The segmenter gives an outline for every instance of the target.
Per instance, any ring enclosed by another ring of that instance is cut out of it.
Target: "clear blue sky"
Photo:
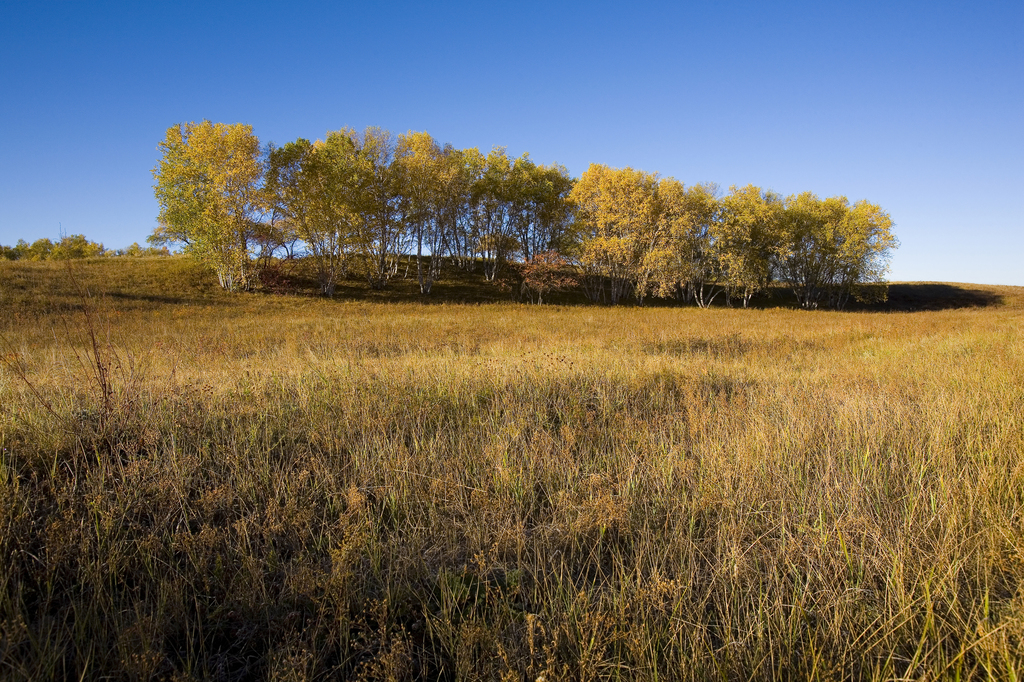
[[[505,145],[513,155],[528,150],[537,162],[560,162],[577,176],[592,162],[657,171],[688,183],[755,184],[787,194],[803,191],[869,199],[891,212],[902,245],[892,262],[891,279],[1024,284],[1024,2],[623,2],[393,3],[60,2],[0,0],[0,244],[80,232],[113,248],[144,240],[156,224],[151,172],[166,128],[181,121],[250,122],[264,143],[322,137],[327,130],[374,125],[397,131],[422,130],[459,147]]]

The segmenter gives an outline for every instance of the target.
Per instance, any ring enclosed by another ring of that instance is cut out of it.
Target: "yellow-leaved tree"
[[[787,198],[782,219],[783,249],[780,259],[780,270],[784,279],[789,282],[802,308],[812,309],[824,304],[834,308],[842,308],[852,296],[863,300],[884,299],[887,293],[884,277],[887,270],[891,250],[898,247],[898,241],[892,233],[893,223],[890,216],[878,206],[863,200],[851,205],[847,197],[839,196],[822,199],[809,192]]]
[[[351,207],[358,218],[356,222],[356,242],[364,260],[368,282],[373,289],[384,289],[398,270],[399,260],[407,245],[412,207],[408,197],[406,166],[396,160],[396,155],[405,151],[398,149],[396,136],[381,128],[369,127],[353,139],[356,150],[351,177],[353,182]]]
[[[606,283],[608,300],[614,305],[632,292],[642,301],[650,289],[658,259],[651,259],[650,254],[659,248],[664,238],[664,225],[660,218],[657,175],[630,168],[616,169],[592,163],[572,188],[569,197],[577,208],[576,220],[578,242],[576,259],[583,272],[586,293],[592,301],[604,300]]]
[[[445,255],[448,239],[448,229],[451,223],[447,218],[453,190],[457,192],[460,185],[459,165],[451,147],[442,147],[429,133],[410,131],[397,139],[396,161],[403,166],[403,191],[408,201],[406,216],[407,227],[416,245],[417,278],[421,294],[429,294],[436,279],[440,276],[442,259]]]
[[[214,268],[222,287],[229,290],[249,288],[252,283],[250,263],[250,241],[258,229],[266,198],[263,188],[264,165],[259,142],[250,125],[204,122],[172,125],[159,147],[162,157],[153,171],[156,182],[154,189],[160,208],[158,226],[147,240],[154,245],[183,244],[185,252]]]
[[[358,217],[354,209],[353,171],[357,151],[354,131],[345,129],[328,133],[325,140],[312,143],[302,138],[270,151],[267,173],[267,192],[273,207],[275,222],[285,225],[283,230],[301,241],[317,272],[321,294],[332,297],[339,278],[346,274],[351,257],[355,249]]]
[[[783,211],[783,201],[780,195],[753,185],[748,185],[742,188],[730,187],[730,193],[721,200],[721,217],[716,226],[715,240],[723,278],[729,297],[739,296],[745,308],[754,294],[766,287],[771,279],[773,265],[783,249],[782,221]]]
[[[712,184],[701,184],[687,187],[674,178],[664,178],[659,182],[658,191],[662,240],[646,257],[654,268],[658,295],[695,303],[702,308],[708,307],[723,290],[721,279],[721,262],[716,246],[715,237],[719,223],[720,205],[716,197],[717,187]]]
[[[526,155],[517,159],[511,159],[503,147],[495,147],[484,159],[471,190],[472,231],[476,239],[476,252],[483,264],[485,280],[494,281],[504,265],[515,257],[522,248],[516,236],[516,209],[522,195],[525,179],[524,166],[530,164]]]

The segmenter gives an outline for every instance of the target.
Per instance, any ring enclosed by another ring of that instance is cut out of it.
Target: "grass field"
[[[1024,289],[940,284],[894,286],[888,311],[809,312],[787,309],[616,308],[458,302],[493,297],[470,282],[438,288],[438,303],[426,306],[410,294],[372,294],[351,283],[340,300],[220,292],[204,272],[173,258],[100,260],[77,266],[73,279],[56,264],[0,263],[0,622],[0,678],[7,679],[743,680],[750,679],[1022,679],[1024,658]]]

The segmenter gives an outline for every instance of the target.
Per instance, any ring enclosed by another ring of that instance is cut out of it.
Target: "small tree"
[[[136,242],[123,249],[104,252],[108,255],[118,257],[129,257],[133,258],[142,257],[165,257],[170,256],[170,250],[166,247],[142,247]]]
[[[54,245],[48,238],[41,238],[30,244],[20,239],[14,248],[20,254],[19,259],[35,261],[48,260],[53,250]]]
[[[577,284],[577,279],[572,273],[567,271],[568,263],[561,255],[553,251],[547,251],[535,255],[528,261],[520,266],[522,280],[521,291],[533,301],[535,296],[537,305],[543,304],[544,295],[551,292],[562,291]]]

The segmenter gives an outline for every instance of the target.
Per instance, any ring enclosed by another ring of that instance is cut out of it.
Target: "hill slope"
[[[143,309],[164,304],[199,305],[241,303],[240,295],[226,293],[219,289],[212,274],[182,256],[166,258],[111,258],[66,262],[0,261],[0,307],[38,310],[49,305],[73,305],[79,297],[79,287],[94,295],[110,298],[110,302],[125,310]],[[888,302],[869,305],[851,304],[850,310],[890,311],[913,311],[989,307],[1024,307],[1024,287],[928,282],[901,282],[890,284]],[[483,281],[483,276],[451,269],[428,296],[420,296],[413,269],[409,277],[396,277],[385,291],[372,290],[357,276],[348,277],[338,287],[335,301],[450,303],[478,303],[511,301],[510,289]],[[285,283],[279,289],[285,298],[316,298],[317,287],[301,263],[285,268]],[[794,298],[786,287],[778,286],[752,302],[753,307],[794,307]],[[590,305],[578,291],[550,294],[550,301],[557,304]],[[656,307],[681,305],[669,300],[648,299],[648,306]],[[257,292],[254,297],[267,297],[267,292]],[[717,304],[725,304],[720,296]]]

